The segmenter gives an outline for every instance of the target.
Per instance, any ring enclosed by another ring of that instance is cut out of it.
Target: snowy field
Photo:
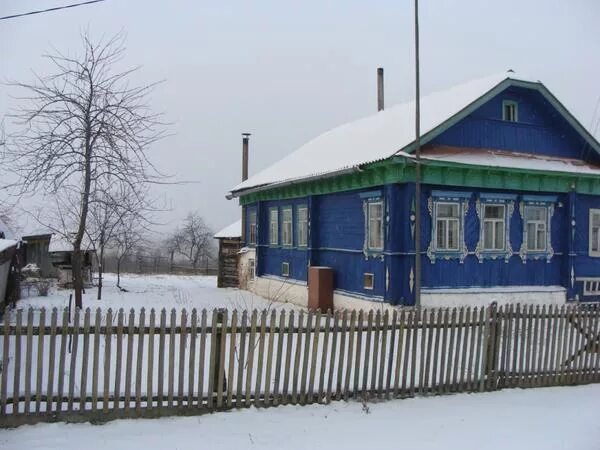
[[[76,424],[41,424],[0,431],[0,449],[20,449],[103,450],[108,449],[141,448],[145,450],[164,449],[236,449],[250,448],[273,449],[384,449],[401,448],[415,450],[436,449],[459,450],[504,450],[508,449],[545,450],[597,450],[600,446],[600,426],[598,419],[600,412],[600,384],[574,387],[545,388],[410,399],[368,404],[368,414],[358,402],[338,402],[325,406],[289,406],[267,409],[250,409],[193,417],[114,421],[104,425]]]
[[[122,291],[116,287],[116,274],[105,274],[102,300],[96,300],[97,291],[95,287],[88,289],[84,295],[83,304],[84,309],[89,307],[93,310],[99,308],[105,311],[111,308],[115,311],[122,307],[126,312],[132,308],[137,311],[143,307],[148,311],[153,308],[158,311],[163,308],[190,311],[194,308],[211,310],[215,308],[223,308],[243,310],[261,309],[299,309],[296,305],[270,301],[246,291],[230,288],[217,288],[215,276],[166,275],[144,275],[126,274],[121,276],[121,285],[127,292]],[[44,307],[48,310],[54,307],[61,309],[68,306],[70,290],[53,288],[47,297],[33,296],[25,297],[17,303],[17,307],[25,310],[32,307],[38,310]],[[9,316],[12,323],[14,320],[15,314],[13,310]]]

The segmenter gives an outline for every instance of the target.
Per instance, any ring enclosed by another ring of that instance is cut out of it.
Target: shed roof
[[[325,176],[331,176],[354,170],[362,165],[387,159],[401,152],[410,153],[414,144],[415,100],[405,103],[396,105],[372,115],[337,127],[322,134],[274,164],[234,187],[228,196],[233,197],[254,191]],[[482,104],[508,87],[514,85],[536,89],[555,106],[596,151],[600,152],[600,145],[552,94],[541,82],[518,76],[510,71],[471,81],[422,97],[420,103],[422,144],[424,144],[472,112]]]
[[[224,228],[215,234],[214,238],[218,239],[227,238],[240,238],[241,236],[242,227],[241,223],[241,219]]]

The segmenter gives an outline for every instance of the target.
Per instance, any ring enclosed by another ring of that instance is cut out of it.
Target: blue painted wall
[[[585,142],[581,137],[538,91],[514,87],[510,87],[483,105],[463,120],[450,128],[433,140],[430,144],[453,146],[510,150],[534,154],[575,158],[596,162],[600,162],[600,157]],[[502,100],[509,100],[518,102],[518,123],[502,121]]]

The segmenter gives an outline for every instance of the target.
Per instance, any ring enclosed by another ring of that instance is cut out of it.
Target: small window
[[[293,246],[293,227],[292,222],[293,218],[292,209],[291,207],[287,207],[282,209],[282,245],[287,246]]]
[[[363,281],[363,285],[364,289],[372,290],[374,287],[374,274],[370,273],[364,273]]]
[[[249,281],[253,281],[255,278],[255,259],[252,258],[248,260],[248,268],[247,266],[248,274],[248,279]]]
[[[372,250],[382,250],[384,245],[383,242],[383,201],[377,201],[375,202],[368,202],[367,214],[368,248]]]
[[[505,205],[495,204],[485,204],[483,212],[483,249],[493,251],[502,251],[505,247]]]
[[[283,262],[282,264],[281,271],[281,275],[285,277],[288,277],[289,275],[289,263],[287,262]]]
[[[518,121],[518,104],[513,101],[503,101],[503,121],[516,122]]]
[[[278,209],[273,207],[270,211],[270,224],[269,233],[270,239],[269,241],[271,245],[278,245],[279,242],[278,237]]]
[[[436,209],[436,246],[437,250],[446,251],[455,251],[459,250],[460,216],[460,203],[454,203],[438,202]]]
[[[548,210],[546,206],[539,206],[525,205],[525,225],[527,234],[526,245],[528,251],[543,252],[546,250],[547,234],[547,216]]]
[[[298,247],[306,247],[308,239],[308,208],[305,206],[299,206],[297,209],[297,243]]]
[[[252,210],[249,214],[249,229],[248,244],[252,245],[256,244],[256,235],[257,215],[256,211]]]
[[[600,256],[600,209],[590,209],[589,220],[589,256]]]

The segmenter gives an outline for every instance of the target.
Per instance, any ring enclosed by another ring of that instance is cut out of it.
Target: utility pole
[[[419,32],[418,9],[418,0],[415,0],[414,5],[415,39],[415,135],[415,230],[415,278],[414,282],[415,302],[415,307],[420,309],[421,303],[421,163],[420,132],[420,83],[419,60]]]

